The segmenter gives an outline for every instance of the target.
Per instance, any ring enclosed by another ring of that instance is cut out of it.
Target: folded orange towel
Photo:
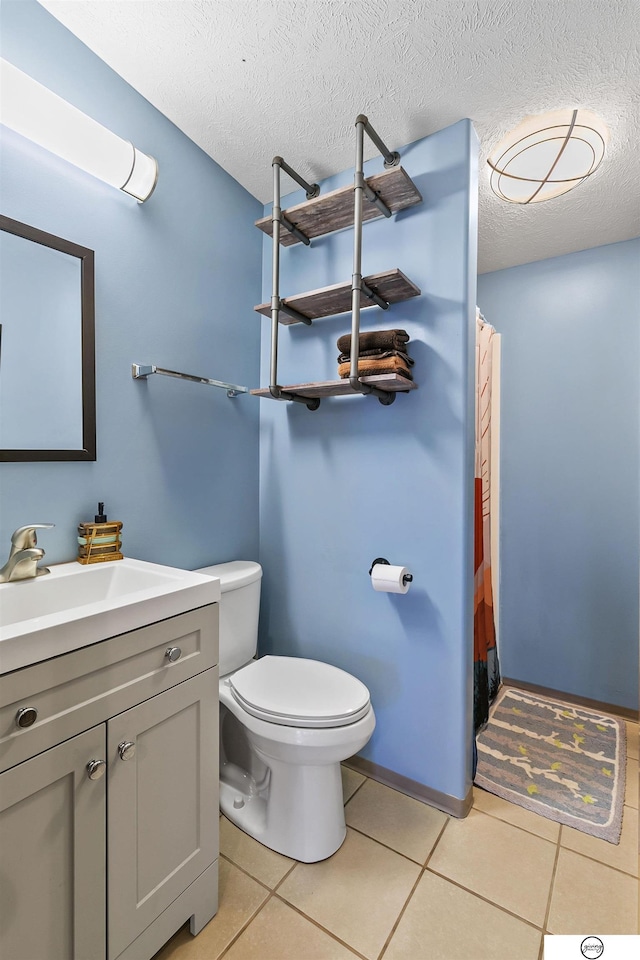
[[[392,373],[398,374],[409,379],[413,379],[411,371],[398,355],[382,359],[369,359],[359,360],[358,365],[358,376],[372,376],[377,374]],[[347,379],[350,375],[350,362],[344,362],[339,364],[338,369],[339,376]]]

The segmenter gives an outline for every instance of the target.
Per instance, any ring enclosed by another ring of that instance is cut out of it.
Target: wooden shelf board
[[[324,235],[353,225],[353,183],[347,186],[294,206],[283,211],[284,215],[310,239]],[[367,177],[366,181],[393,213],[422,202],[422,197],[409,176],[402,167],[395,167],[378,174]],[[363,202],[363,220],[368,221],[383,216],[376,206],[365,198]],[[301,242],[282,225],[281,225],[280,245],[285,247]],[[273,232],[271,215],[255,221],[256,226],[271,237]]]
[[[351,310],[351,283],[348,281],[286,298],[282,301],[311,320],[340,314]],[[398,269],[398,268],[365,277],[364,282],[387,303],[398,303],[419,295],[421,290]],[[255,311],[268,318],[271,318],[271,304],[267,302],[254,307]],[[301,322],[281,311],[279,321],[283,326]],[[362,293],[361,298],[361,308],[375,306],[375,302]]]
[[[301,396],[311,398],[322,398],[332,396],[362,395],[352,389],[348,379],[338,379],[340,380],[297,384],[282,386],[282,390]],[[359,377],[360,381],[388,392],[406,392],[417,388],[417,383],[397,374],[382,374],[373,376]],[[272,399],[269,388],[258,388],[250,391],[251,395]]]

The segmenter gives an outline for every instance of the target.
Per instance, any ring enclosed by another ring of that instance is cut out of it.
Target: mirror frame
[[[94,251],[0,214],[0,230],[51,248],[77,258],[81,260],[81,346],[82,368],[82,448],[63,450],[41,449],[0,449],[0,462],[47,461],[96,461],[95,347],[95,284]]]

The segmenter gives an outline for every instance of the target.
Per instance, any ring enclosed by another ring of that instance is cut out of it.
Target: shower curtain
[[[495,332],[478,311],[476,321],[476,426],[475,459],[474,568],[474,727],[476,731],[488,720],[489,708],[499,689],[500,677],[494,616],[491,559],[491,404],[493,340]]]

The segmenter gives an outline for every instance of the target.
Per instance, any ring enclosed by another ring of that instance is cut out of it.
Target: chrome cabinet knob
[[[87,763],[86,768],[89,779],[94,780],[98,780],[103,776],[106,771],[106,761],[93,759]]]
[[[121,760],[125,761],[131,759],[135,756],[136,748],[135,743],[130,741],[124,741],[118,745],[118,752]]]
[[[38,710],[33,707],[23,707],[18,710],[15,717],[16,726],[20,728],[27,728],[31,726],[35,723],[38,714]]]
[[[182,653],[181,648],[171,646],[166,649],[165,654],[166,659],[171,663],[175,662],[180,658]]]

